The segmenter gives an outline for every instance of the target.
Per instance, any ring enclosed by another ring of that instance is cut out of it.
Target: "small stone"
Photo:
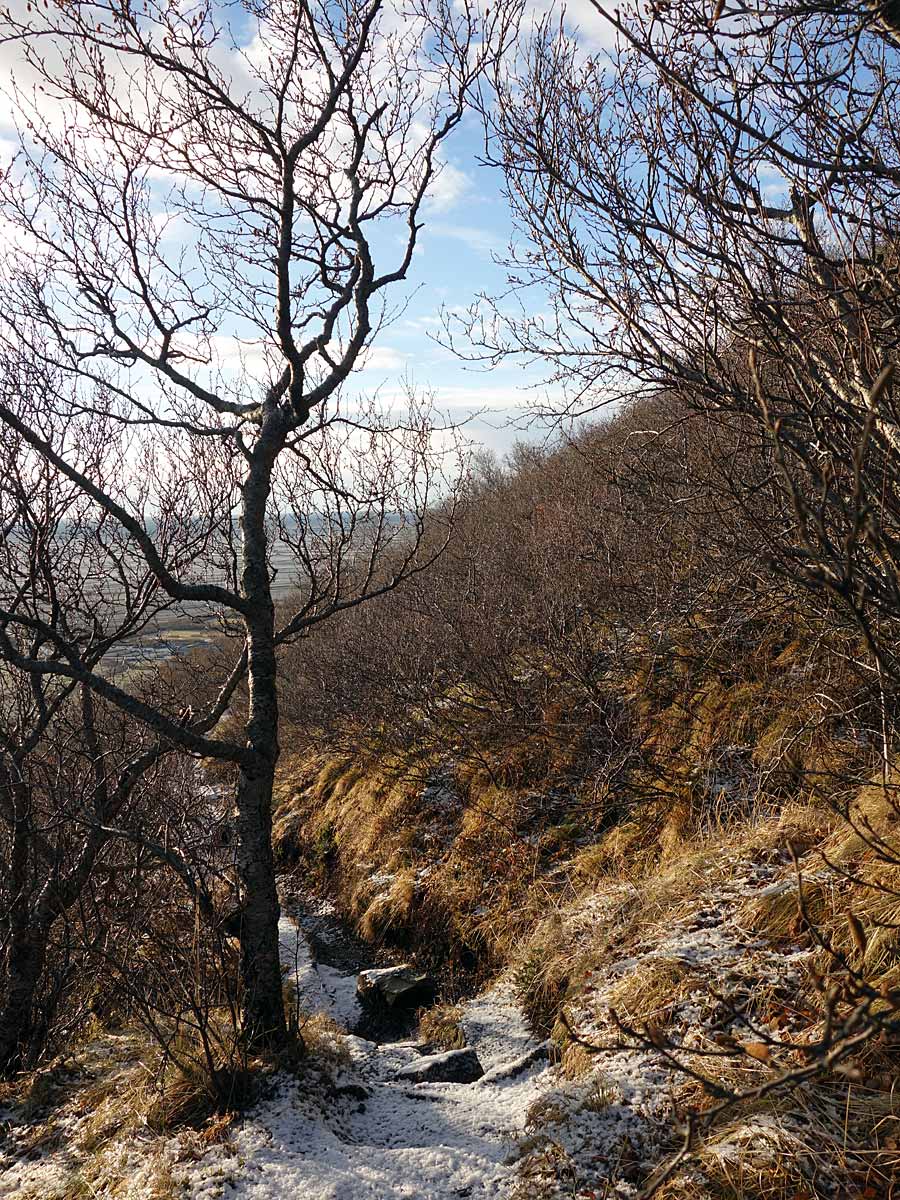
[[[426,1057],[403,1068],[397,1073],[397,1079],[408,1082],[434,1082],[471,1083],[481,1078],[485,1073],[474,1049],[470,1047],[461,1048]]]
[[[380,1001],[390,1007],[411,1008],[432,1003],[437,990],[435,981],[426,974],[418,972],[408,963],[394,967],[367,970],[360,973],[357,978],[357,994],[361,1001],[368,1003]]]

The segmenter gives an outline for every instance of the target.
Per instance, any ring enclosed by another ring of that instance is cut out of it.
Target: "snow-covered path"
[[[484,1068],[485,1077],[473,1083],[414,1083],[397,1077],[402,1068],[423,1060],[414,1042],[377,1044],[349,1034],[344,1041],[350,1058],[340,1066],[329,1095],[300,1078],[281,1077],[273,1095],[250,1111],[227,1141],[179,1169],[179,1180],[197,1200],[237,1196],[255,1200],[348,1200],[402,1197],[430,1200],[507,1196],[513,1188],[516,1139],[523,1133],[526,1111],[546,1084],[547,1061],[528,1057],[539,1048],[528,1032],[508,983],[501,983],[466,1006],[463,1027]],[[301,931],[286,918],[281,927],[282,953],[297,986],[303,1008],[324,1010],[344,1028],[352,1027],[357,1011],[355,977],[312,962]]]
[[[288,918],[281,925],[281,954],[303,1012],[331,1017],[304,1027],[312,1051],[295,1071],[268,1076],[265,1098],[229,1123],[159,1135],[146,1128],[132,1128],[92,1151],[92,1115],[73,1092],[72,1108],[61,1107],[48,1134],[41,1114],[21,1124],[21,1152],[4,1164],[0,1143],[0,1196],[16,1200],[68,1200],[85,1179],[90,1195],[134,1200],[379,1200],[534,1199],[598,1195],[632,1198],[675,1143],[671,1113],[684,1095],[684,1077],[648,1047],[618,1045],[611,1008],[620,1002],[619,988],[633,975],[647,987],[673,963],[677,986],[652,1002],[666,1004],[668,1027],[688,1054],[723,1030],[722,995],[763,1000],[747,1025],[739,1013],[725,1014],[738,1039],[754,1036],[773,1011],[772,1037],[808,1036],[808,1017],[793,1005],[809,947],[773,945],[745,926],[747,904],[780,892],[786,867],[737,862],[725,880],[714,862],[697,882],[693,904],[653,922],[645,921],[586,976],[566,1011],[578,1033],[605,1051],[553,1067],[525,1025],[509,978],[462,1006],[462,1031],[485,1072],[476,1082],[416,1082],[408,1069],[435,1062],[412,1040],[371,1041],[359,1031],[381,1038],[404,1026],[362,1014],[356,996],[356,971],[369,964],[367,947],[353,944],[333,912],[304,906],[300,916],[311,940]],[[600,930],[614,927],[629,885],[614,882],[604,890],[581,898],[566,911],[560,933],[571,954],[589,954]],[[758,1142],[759,1121],[752,1115],[704,1152],[712,1164],[739,1165],[747,1144]],[[802,1117],[788,1114],[767,1125],[793,1153],[809,1144]],[[841,1165],[844,1125],[835,1132],[834,1161]],[[35,1155],[26,1144],[36,1133],[47,1146]],[[332,965],[314,959],[310,944]]]

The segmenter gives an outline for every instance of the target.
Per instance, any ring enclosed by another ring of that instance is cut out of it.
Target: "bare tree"
[[[81,898],[113,836],[137,808],[148,821],[159,806],[148,799],[161,782],[175,782],[171,766],[161,771],[177,744],[94,694],[87,680],[92,673],[121,673],[123,653],[131,651],[130,666],[141,665],[141,690],[134,703],[173,701],[172,688],[145,663],[134,662],[135,640],[173,605],[145,561],[131,552],[121,530],[97,511],[81,487],[29,450],[22,438],[7,426],[0,437],[0,605],[4,613],[0,626],[0,957],[0,1072],[9,1073],[39,1053],[51,1027],[54,1007],[69,987],[76,962],[49,962],[58,933]],[[100,469],[111,476],[122,468],[119,443],[92,417],[66,426],[71,446],[69,463],[80,470]],[[211,706],[200,680],[190,690],[194,708],[189,732],[200,736],[218,723],[244,673],[240,661]],[[7,369],[3,379],[3,402],[21,412],[26,380]],[[183,520],[180,553],[196,557],[195,531]],[[153,488],[149,471],[131,494],[137,504]],[[38,378],[31,372],[28,381],[34,402]],[[41,669],[16,664],[41,662]]]
[[[748,413],[768,433],[772,467],[794,512],[793,530],[771,538],[772,557],[817,593],[838,599],[862,630],[883,671],[896,676],[892,635],[877,636],[872,622],[900,614],[896,561],[898,416],[893,375],[897,346],[897,227],[900,174],[898,49],[889,5],[799,3],[794,0],[735,0],[713,5],[694,1],[676,5],[594,5],[616,42],[610,53],[591,49],[550,21],[543,23],[521,61],[500,80],[501,104],[488,114],[522,244],[509,263],[513,289],[523,296],[518,314],[508,301],[475,309],[467,326],[488,359],[514,352],[547,359],[569,414],[642,394],[665,394],[691,409]],[[529,289],[538,287],[550,296],[550,309],[533,314]]]
[[[897,265],[900,206],[900,52],[896,4],[750,0],[612,5],[593,0],[614,42],[607,53],[551,20],[542,24],[521,58],[499,81],[501,101],[486,117],[522,241],[508,262],[517,311],[507,295],[473,308],[465,329],[489,362],[509,354],[545,358],[569,415],[642,395],[756,428],[758,449],[745,476],[731,469],[731,486],[741,508],[753,514],[760,494],[772,495],[771,521],[756,524],[770,564],[805,589],[813,607],[844,628],[847,660],[868,680],[864,710],[880,712],[880,770],[888,821],[859,833],[873,866],[855,874],[838,864],[831,867],[880,897],[882,914],[866,921],[870,934],[896,928],[895,894],[872,880],[897,862],[893,771],[898,685],[900,478],[896,368],[900,314]],[[823,1077],[879,1032],[895,1037],[898,997],[886,984],[880,991],[864,961],[867,930],[851,912],[844,937],[815,924],[799,889],[802,918],[822,953],[821,1024],[799,1068],[776,1038],[761,1039],[756,1056],[773,1068],[756,1091],[719,1089],[702,1066],[693,1072],[721,1102],[688,1122],[683,1150],[641,1193],[650,1196],[695,1146],[696,1136],[736,1103]],[[686,1048],[624,1025],[621,1032],[691,1074]],[[848,770],[843,795],[854,796],[862,779]],[[529,303],[534,291],[550,296],[549,312]],[[852,827],[866,823],[844,802]]]
[[[73,913],[100,869],[107,870],[108,850],[137,811],[147,819],[157,810],[156,789],[172,784],[172,771],[163,769],[167,754],[155,739],[140,741],[118,711],[104,711],[84,685],[67,685],[50,695],[45,680],[32,685],[15,670],[6,671],[6,682],[19,691],[14,703],[4,714],[0,760],[0,862],[4,867],[0,892],[0,1076],[33,1065],[62,1030],[72,1033],[86,1014],[83,987],[88,971],[84,936],[73,933]],[[107,907],[94,937],[110,930],[112,915]],[[61,1023],[56,1020],[64,998],[67,1002]]]
[[[469,93],[507,41],[511,8],[502,4],[482,21],[472,7],[427,2],[396,13],[375,0],[324,5],[297,0],[224,11],[206,3],[177,7],[153,1],[139,11],[118,2],[3,12],[3,37],[17,46],[38,91],[16,90],[15,105],[22,127],[21,152],[0,188],[3,217],[19,229],[25,252],[6,272],[5,336],[9,349],[46,377],[40,404],[3,401],[0,420],[88,499],[96,513],[149,568],[153,588],[172,601],[214,613],[244,646],[220,680],[223,697],[246,669],[249,685],[245,728],[235,740],[208,734],[175,702],[159,704],[97,670],[37,617],[43,643],[36,651],[6,646],[7,658],[25,672],[73,679],[136,717],[173,746],[235,765],[245,1024],[250,1042],[277,1041],[285,1030],[277,936],[278,909],[270,840],[272,782],[279,751],[276,649],[329,615],[390,588],[426,565],[436,550],[420,553],[421,513],[441,487],[441,457],[422,412],[403,420],[334,404],[388,314],[384,295],[407,276],[429,187],[440,170],[440,145],[462,118]],[[349,432],[357,463],[366,462],[315,527],[311,506],[329,472],[320,470],[324,444],[338,431]],[[70,424],[85,419],[119,430],[126,443],[121,478],[74,457]],[[272,549],[279,519],[306,581],[297,607],[275,624]],[[320,573],[321,558],[305,551],[323,527],[342,527],[346,562],[350,510],[363,514],[349,539],[368,568]],[[132,496],[143,462],[153,464],[154,496]],[[374,569],[387,548],[405,548],[389,577]],[[24,624],[8,605],[0,619]]]

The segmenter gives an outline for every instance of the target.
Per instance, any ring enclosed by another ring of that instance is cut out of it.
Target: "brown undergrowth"
[[[637,642],[606,675],[594,711],[616,714],[615,737],[604,742],[575,694],[557,679],[529,732],[503,738],[496,713],[479,725],[469,696],[466,739],[441,753],[432,729],[420,745],[387,754],[383,746],[288,754],[280,767],[274,835],[282,864],[329,893],[369,940],[390,943],[441,973],[449,1003],[500,971],[510,970],[535,1033],[552,1037],[569,1097],[549,1098],[554,1120],[535,1114],[532,1143],[522,1158],[523,1196],[608,1195],[610,1160],[600,1169],[567,1148],[564,1126],[599,1120],[626,1102],[603,1074],[602,1059],[578,1033],[579,1023],[618,1021],[654,1040],[692,1035],[715,1054],[697,1059],[713,1085],[739,1089],[775,1069],[764,1053],[753,1059],[751,1034],[729,1034],[729,1004],[776,1037],[794,1038],[820,1021],[829,966],[823,936],[881,987],[900,978],[900,941],[891,918],[900,878],[859,832],[875,827],[890,834],[893,806],[876,774],[877,756],[855,722],[832,714],[856,709],[855,680],[836,666],[821,689],[821,639],[814,630],[790,625],[744,630],[738,642],[705,628],[688,627],[677,646]],[[794,1092],[735,1108],[707,1134],[688,1167],[667,1181],[660,1195],[738,1200],[854,1195],[887,1195],[895,1169],[894,1128],[896,1120],[890,1046],[854,1060],[855,1082],[833,1074]],[[706,905],[711,929],[726,918],[734,944],[718,975],[669,944],[672,931],[689,927]],[[675,1108],[657,1122],[653,1154],[662,1162],[674,1109],[708,1109],[712,1096],[694,1079],[676,1074],[669,1088]],[[622,1143],[619,1182],[639,1183],[639,1153]],[[424,1033],[441,1045],[458,1045],[456,1023],[437,1019]],[[847,920],[848,907],[856,914],[864,939]],[[799,975],[781,966],[799,960]]]
[[[818,631],[771,622],[732,635],[697,623],[664,645],[638,636],[593,685],[590,697],[548,666],[518,707],[535,715],[527,722],[503,719],[494,700],[447,696],[442,731],[423,718],[420,737],[390,751],[379,737],[341,735],[341,750],[290,751],[290,729],[276,784],[274,839],[281,865],[328,892],[368,940],[397,946],[443,974],[450,1000],[515,960],[543,1009],[562,985],[521,954],[522,944],[550,909],[608,879],[643,880],[722,835],[752,840],[763,823],[777,817],[783,841],[802,850],[820,839],[845,791],[871,767],[870,753],[843,723],[831,716],[837,696],[850,704],[855,681],[836,672],[829,701],[809,695],[810,656],[822,653]]]

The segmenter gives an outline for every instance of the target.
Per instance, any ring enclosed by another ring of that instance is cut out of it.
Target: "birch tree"
[[[235,769],[244,1021],[247,1040],[256,1046],[280,1040],[284,1027],[271,830],[272,785],[279,753],[277,649],[328,616],[396,586],[440,551],[422,541],[423,513],[445,486],[442,451],[425,410],[405,415],[340,397],[390,313],[389,297],[406,279],[416,248],[428,191],[441,172],[441,145],[462,119],[471,91],[508,41],[512,9],[503,4],[482,18],[471,6],[424,1],[391,10],[380,0],[250,4],[75,2],[4,10],[3,37],[20,52],[22,68],[13,98],[22,144],[0,187],[0,209],[19,251],[4,266],[4,337],[8,350],[44,379],[37,404],[24,377],[17,404],[4,397],[0,419],[28,450],[77,490],[147,569],[149,593],[213,619],[238,650],[221,676],[216,712],[244,673],[249,695],[245,728],[228,738],[173,698],[160,704],[100,669],[41,614],[28,618],[41,634],[36,649],[7,639],[2,651],[18,671],[71,680],[138,719],[168,746],[231,763]],[[122,446],[121,471],[110,478],[90,456],[79,456],[72,431],[86,420],[114,431]],[[276,621],[272,545],[279,537],[297,572],[297,603]],[[7,629],[25,624],[14,605],[0,611]],[[139,485],[149,467],[153,495]]]

